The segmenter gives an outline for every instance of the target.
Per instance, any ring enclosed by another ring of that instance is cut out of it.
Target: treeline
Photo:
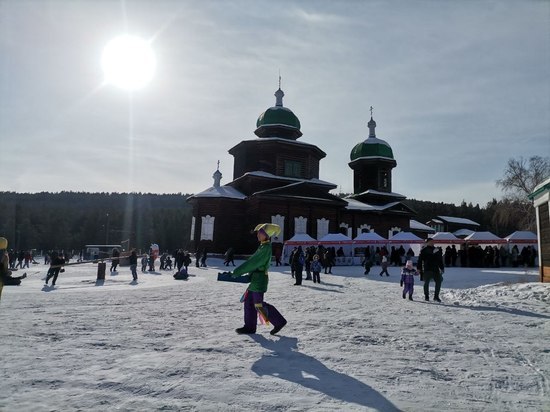
[[[190,205],[186,202],[187,194],[97,193],[72,192],[50,193],[46,192],[31,194],[8,192],[0,192],[0,235],[8,238],[11,248],[19,249],[58,250],[80,250],[87,244],[118,244],[128,240],[130,247],[147,251],[151,243],[158,243],[162,250],[172,250],[176,248],[188,247],[192,212]]]
[[[148,249],[151,243],[158,243],[162,250],[173,250],[177,248],[189,248],[192,210],[186,199],[190,194],[106,193],[66,192],[56,193],[45,192],[33,194],[6,192],[0,192],[0,235],[8,238],[11,247],[16,249],[61,250],[80,250],[87,244],[119,244],[124,241],[129,241],[129,246],[144,250]],[[491,201],[484,207],[463,203],[458,205],[409,199],[404,202],[418,213],[414,220],[424,223],[440,215],[466,218],[481,224],[480,230],[488,230],[500,236],[506,236],[516,230],[535,230],[521,221],[522,216],[513,216],[518,213],[507,207],[505,202]]]

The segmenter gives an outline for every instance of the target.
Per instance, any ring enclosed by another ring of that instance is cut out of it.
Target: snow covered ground
[[[276,306],[289,322],[277,337],[269,335],[270,326],[259,326],[257,335],[237,335],[233,329],[242,326],[243,312],[239,299],[247,285],[215,281],[217,273],[224,268],[220,260],[210,259],[208,268],[192,268],[189,281],[175,281],[169,272],[139,274],[138,284],[133,283],[127,266],[111,276],[108,272],[105,282],[96,283],[97,265],[68,266],[53,289],[42,286],[47,267],[35,264],[20,287],[4,287],[0,308],[2,323],[0,334],[0,411],[74,411],[78,410],[161,411],[288,411],[550,411],[550,284],[539,284],[536,270],[451,268],[445,271],[441,304],[423,301],[420,281],[416,283],[415,301],[402,300],[397,268],[390,268],[391,277],[380,277],[376,266],[367,278],[360,267],[334,267],[332,275],[321,275],[321,285],[306,281],[302,287],[294,286],[287,267],[272,268],[266,300]]]

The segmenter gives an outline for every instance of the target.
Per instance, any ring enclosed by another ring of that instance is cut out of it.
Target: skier
[[[280,234],[280,228],[277,224],[266,223],[257,225],[255,229],[260,244],[257,250],[249,259],[233,270],[232,277],[236,278],[249,272],[250,276],[250,283],[242,298],[244,305],[244,326],[235,330],[239,334],[256,334],[257,318],[258,316],[263,323],[271,322],[274,327],[270,332],[271,335],[275,335],[286,325],[287,321],[279,312],[276,308],[263,300],[264,293],[267,291],[268,283],[268,270],[271,264],[272,252],[272,246],[269,238]]]

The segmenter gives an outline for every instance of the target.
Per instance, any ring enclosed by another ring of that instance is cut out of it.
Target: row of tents
[[[284,243],[283,255],[288,256],[294,247],[300,246],[305,247],[322,245],[328,247],[342,248],[345,256],[351,258],[363,254],[357,251],[367,247],[380,247],[384,246],[388,248],[392,246],[398,248],[403,246],[407,251],[410,247],[417,256],[420,251],[421,247],[425,240],[410,232],[399,232],[387,240],[373,231],[360,234],[354,239],[340,233],[330,233],[318,240],[306,234],[300,234],[296,235]],[[537,246],[537,236],[533,232],[525,231],[517,231],[504,238],[499,237],[492,233],[487,232],[473,232],[462,238],[450,232],[439,232],[430,236],[438,246],[457,245],[473,245],[495,246],[505,245],[510,248],[516,245],[520,248],[528,245]]]

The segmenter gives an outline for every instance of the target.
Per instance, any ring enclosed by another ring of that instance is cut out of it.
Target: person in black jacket
[[[424,281],[424,290],[425,300],[429,302],[429,282],[433,279],[435,283],[434,301],[441,302],[439,295],[442,282],[442,275],[444,272],[444,267],[441,250],[435,250],[433,239],[429,238],[426,241],[426,246],[421,251],[419,257],[417,266],[421,276]]]
[[[135,250],[132,250],[130,257],[129,255],[129,260],[130,268],[133,278],[134,281],[138,280],[137,279],[137,255]]]
[[[56,251],[54,251],[51,255],[50,267],[47,273],[45,284],[48,285],[48,281],[53,278],[52,282],[52,286],[55,286],[57,278],[65,263],[65,258]]]

